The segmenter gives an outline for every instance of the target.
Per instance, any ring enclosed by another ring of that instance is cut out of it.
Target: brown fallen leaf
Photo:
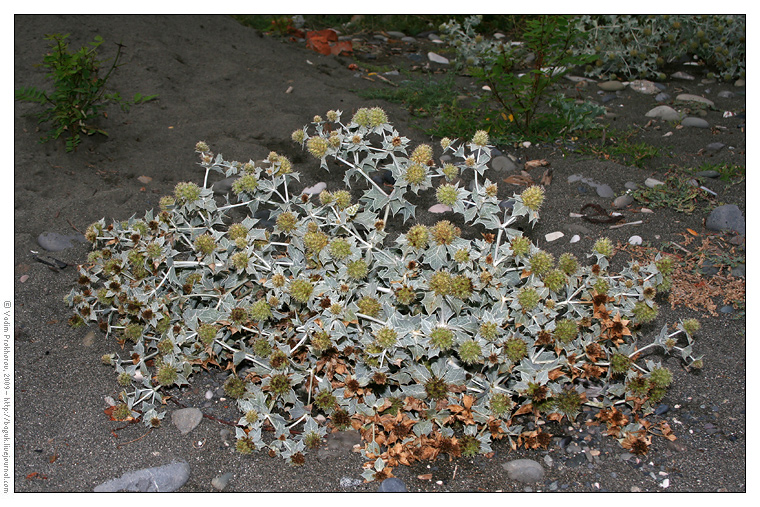
[[[141,182],[141,183],[146,184],[152,181],[152,177],[146,176],[143,175],[136,178]]]
[[[549,186],[551,183],[553,176],[553,169],[549,167],[544,173],[541,178],[540,183],[545,186]]]
[[[527,161],[525,164],[525,168],[528,169],[532,169],[538,167],[546,166],[550,165],[548,161],[544,159],[537,159],[535,160]]]
[[[418,479],[421,480],[428,480],[428,481],[432,480],[432,473],[430,474],[422,474],[417,476]]]
[[[527,186],[535,184],[531,176],[523,171],[521,174],[510,175],[510,176],[504,179],[504,182],[515,185]]]

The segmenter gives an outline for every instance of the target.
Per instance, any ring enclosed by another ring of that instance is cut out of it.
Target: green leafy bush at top
[[[69,136],[66,142],[66,151],[74,151],[81,140],[80,134],[91,135],[97,133],[108,135],[106,131],[93,124],[107,103],[117,103],[125,112],[132,105],[153,100],[157,95],[144,96],[137,92],[132,100],[123,99],[118,92],[106,93],[106,84],[113,71],[117,68],[123,45],[118,44],[118,51],[105,75],[100,75],[101,66],[106,62],[97,59],[97,50],[103,41],[102,37],[96,35],[93,42],[73,53],[69,52],[66,40],[70,35],[51,34],[44,37],[51,42],[51,51],[44,56],[42,66],[49,70],[47,77],[52,80],[54,91],[48,92],[31,86],[15,90],[15,100],[35,102],[47,107],[37,115],[40,123],[51,122],[53,127],[42,137],[41,142],[59,138],[66,131]]]
[[[101,219],[85,231],[94,247],[66,301],[74,308],[73,325],[94,323],[125,349],[101,358],[116,369],[122,404],[148,426],[160,425],[166,388],[188,383],[199,369],[217,367],[232,370],[225,389],[240,408],[236,448],[244,454],[263,449],[298,466],[328,431],[355,428],[363,437],[367,481],[391,476],[392,467],[446,454],[450,457],[490,452],[492,440],[507,439],[513,448],[546,446],[550,440],[549,425],[529,432],[526,422],[573,420],[585,404],[597,408],[610,433],[643,454],[649,442],[645,417],[662,398],[670,378],[657,358],[642,354],[648,349],[661,349],[698,368],[703,360],[692,355],[694,322],[683,322],[674,333],[665,325],[649,344],[641,345],[659,311],[651,295],[668,284],[666,256],[646,265],[632,263],[616,275],[608,272],[612,243],[599,239],[586,267],[568,253],[556,261],[511,225],[521,218],[536,222],[545,194],[539,186],[515,195],[512,211],[500,207],[495,184],[487,177],[491,150],[486,132],[477,132],[469,142],[440,141],[468,186],[454,185],[456,224],[444,219],[432,225],[414,224],[395,238],[387,237],[388,220],[415,221],[414,193],[434,191],[446,182],[445,169],[436,165],[432,145],[413,146],[393,128],[383,110],[362,108],[347,122],[337,110],[294,132],[292,138],[308,150],[322,168],[344,168],[344,182],[361,193],[357,202],[346,190],[325,191],[311,198],[293,193],[288,184],[299,178],[286,158],[272,151],[265,163],[227,161],[198,142],[204,183],[211,172],[255,180],[218,203],[209,187],[180,182],[174,195],[162,198],[162,210],[108,225]],[[396,178],[392,187],[379,187],[370,176],[385,168]],[[484,239],[468,240],[461,237],[461,227],[489,229]],[[252,216],[266,210],[277,224],[263,229]],[[237,208],[249,216],[234,223],[230,215]],[[631,417],[616,417],[623,405],[628,406]]]
[[[594,61],[595,56],[574,52],[573,48],[586,34],[577,30],[570,16],[542,15],[527,21],[520,42],[487,39],[476,33],[474,28],[480,23],[482,16],[471,16],[461,25],[453,20],[440,26],[443,37],[456,48],[458,56],[457,63],[482,83],[490,87],[491,97],[503,110],[502,116],[512,130],[523,136],[548,135],[553,137],[564,131],[587,127],[588,123],[574,121],[588,116],[582,113],[568,114],[568,105],[555,101],[551,104],[562,113],[558,115],[541,110],[541,106],[552,85],[556,83],[571,69]],[[598,116],[605,111],[602,107],[588,105],[589,111]]]
[[[574,50],[577,54],[595,54],[601,57],[584,69],[588,76],[609,78],[622,77],[626,79],[665,79],[664,69],[666,65],[692,58],[705,64],[714,70],[707,77],[719,77],[725,80],[745,77],[746,63],[746,16],[742,15],[584,15],[577,18],[574,25],[576,29],[585,33],[587,37],[579,39]]]

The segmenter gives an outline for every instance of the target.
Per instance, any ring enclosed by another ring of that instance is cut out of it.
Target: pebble
[[[718,98],[724,98],[728,99],[732,98],[736,95],[735,94],[729,90],[722,90],[724,91],[720,91],[717,95]]]
[[[344,476],[344,477],[341,478],[339,483],[341,487],[346,489],[355,487],[363,483],[363,481],[362,480]]]
[[[734,84],[735,87],[742,87],[746,86],[746,83],[744,79],[737,79]]]
[[[655,96],[655,100],[658,102],[666,102],[671,99],[670,95],[664,92],[661,92]]]
[[[663,182],[653,178],[647,178],[645,181],[645,185],[649,188],[653,188],[659,185],[663,185],[665,183]]]
[[[632,245],[641,245],[643,241],[641,237],[637,235],[634,235],[629,238],[628,243]]]
[[[655,409],[655,415],[662,415],[666,413],[670,410],[670,407],[666,404],[659,404]]]
[[[399,39],[403,39],[406,35],[402,32],[398,31],[386,31],[387,35],[393,38]]]
[[[536,461],[528,459],[519,459],[504,463],[501,465],[507,472],[510,479],[524,483],[533,483],[541,481],[544,476],[544,471],[542,466]]]
[[[317,457],[320,461],[326,458],[342,458],[352,452],[353,446],[361,443],[361,436],[356,430],[349,430],[328,434],[326,437],[326,446],[320,447],[317,452]]]
[[[616,91],[623,90],[626,86],[622,82],[613,80],[614,81],[607,81],[596,84],[599,88],[605,91]]]
[[[726,146],[725,145],[725,144],[718,142],[714,142],[707,145],[706,148],[709,151],[715,153],[719,151]]]
[[[225,488],[232,477],[234,473],[229,472],[214,478],[211,483],[214,488],[221,491]]]
[[[614,196],[614,192],[611,187],[607,184],[601,184],[596,187],[596,191],[599,196],[603,198],[610,198]]]
[[[497,156],[492,159],[491,164],[493,170],[501,172],[510,172],[514,171],[518,168],[516,163],[512,159],[507,156]]]
[[[74,246],[74,242],[79,242],[86,243],[88,242],[84,236],[78,233],[65,235],[54,232],[43,232],[38,236],[37,241],[42,248],[48,251],[61,251]]]
[[[629,182],[631,181],[624,183],[624,187],[627,189],[634,190],[638,189],[638,184],[634,182]]]
[[[406,492],[408,491],[404,483],[399,478],[391,477],[384,480],[380,485],[377,491],[380,492]]]
[[[183,435],[188,433],[198,426],[204,416],[198,408],[191,407],[178,410],[172,412],[172,422]]]
[[[659,118],[665,121],[678,121],[682,115],[677,111],[671,107],[666,105],[660,105],[652,109],[645,114],[646,117]]]
[[[580,236],[576,234],[572,236],[569,242],[572,244],[572,243],[576,243],[576,242],[580,241]]]
[[[659,92],[659,88],[653,82],[646,80],[636,80],[628,84],[630,88],[641,93],[649,95]]]
[[[559,231],[554,231],[556,232],[549,233],[545,235],[545,238],[547,242],[551,242],[561,238],[565,235],[563,233]]]
[[[705,178],[716,178],[721,175],[718,171],[712,170],[704,170],[706,171],[701,171],[695,174],[696,177]]]
[[[435,63],[437,63],[447,65],[449,64],[449,60],[446,58],[433,52],[428,52],[427,56],[429,60]]]
[[[709,128],[709,123],[705,120],[701,118],[691,117],[686,117],[681,121],[681,125],[689,127],[704,128]]]
[[[724,314],[730,314],[734,312],[734,310],[732,306],[726,305],[728,306],[723,306],[719,311]]]
[[[625,207],[630,205],[634,200],[633,196],[629,194],[625,194],[616,198],[613,202],[613,207],[619,209],[625,208]]]
[[[675,79],[690,80],[694,80],[695,78],[689,74],[685,72],[680,71],[671,75],[671,78]]]
[[[104,482],[94,488],[93,492],[116,492],[120,491],[139,492],[173,492],[183,486],[190,477],[190,466],[185,461],[162,466],[144,469],[126,473],[119,478]]]
[[[715,208],[710,214],[705,222],[705,226],[712,231],[733,230],[742,235],[745,235],[745,221],[742,213],[738,206],[733,204],[727,204]]]
[[[447,205],[438,203],[440,204],[433,205],[427,210],[432,213],[443,213],[447,212],[452,211],[451,207]]]
[[[706,98],[697,95],[691,94],[679,94],[676,98],[676,100],[687,102],[697,102],[701,103],[706,104],[711,107],[714,107],[714,102]]]
[[[319,182],[312,186],[303,189],[302,194],[314,195],[318,194],[327,188],[327,184],[324,182]]]

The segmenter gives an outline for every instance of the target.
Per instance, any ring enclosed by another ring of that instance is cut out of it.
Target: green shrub
[[[429,191],[445,179],[443,167],[424,165],[424,185],[403,179],[409,167],[432,159],[433,147],[423,144],[412,149],[379,108],[359,110],[351,121],[341,122],[341,112],[330,111],[331,125],[319,120],[297,137],[305,148],[310,140],[337,136],[341,141],[313,151],[322,168],[345,168],[345,183],[362,190],[359,200],[305,199],[286,188],[299,174],[225,160],[198,143],[205,182],[212,170],[229,177],[245,171],[256,176],[258,184],[218,204],[209,188],[200,188],[196,199],[166,200],[163,210],[107,226],[102,219],[86,231],[97,253],[80,270],[83,282],[66,297],[79,321],[95,323],[127,348],[100,359],[116,368],[118,381],[128,384],[120,396],[146,425],[159,424],[166,386],[186,384],[199,368],[218,366],[233,370],[224,390],[235,399],[242,414],[237,426],[237,449],[243,453],[264,449],[299,466],[329,428],[357,428],[364,437],[367,481],[386,477],[391,467],[444,453],[456,456],[490,452],[492,439],[508,439],[512,445],[545,446],[551,436],[544,426],[538,438],[522,425],[520,414],[543,420],[574,419],[582,403],[608,411],[627,403],[640,418],[660,399],[669,378],[658,361],[638,357],[648,347],[678,354],[688,365],[699,366],[702,359],[692,357],[694,322],[669,334],[666,324],[649,345],[638,346],[653,328],[636,322],[646,301],[643,287],[665,280],[656,263],[629,266],[613,277],[608,271],[611,243],[599,241],[590,266],[580,267],[570,255],[559,258],[560,278],[551,270],[555,261],[511,226],[522,217],[534,224],[545,196],[537,186],[515,195],[513,211],[502,210],[487,174],[491,150],[485,133],[476,133],[475,142],[441,142],[464,178],[475,182],[452,203],[460,226],[491,229],[488,239],[464,240],[459,226],[445,220],[433,225],[414,224],[396,238],[388,237],[387,220],[413,221],[417,213],[408,192]],[[332,255],[330,247],[310,251],[304,237],[316,230],[350,245],[347,255]],[[289,214],[294,227],[263,229],[252,216],[264,209],[274,218]],[[143,253],[151,245],[160,245],[162,254],[136,266],[126,261],[131,252]],[[370,176],[379,169],[389,169],[396,180],[392,188],[378,186]],[[635,438],[643,426],[638,421],[619,429],[619,436]],[[627,397],[627,381],[641,377],[646,381],[634,397]],[[217,247],[199,252],[194,245],[197,237],[210,237]],[[250,216],[233,224],[227,213],[239,206]],[[251,261],[245,266],[231,266],[230,259],[243,251]],[[363,261],[362,277],[352,276],[348,266]],[[602,300],[595,290],[600,279],[608,284]],[[523,241],[524,255],[514,256],[512,247]],[[121,330],[135,328],[128,344]],[[610,361],[616,354],[629,359],[615,361],[614,376]],[[244,243],[230,239],[232,227]],[[116,259],[122,268],[105,267]]]

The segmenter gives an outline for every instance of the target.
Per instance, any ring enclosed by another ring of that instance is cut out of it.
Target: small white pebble
[[[636,235],[632,236],[631,236],[628,241],[630,245],[641,245],[643,240],[642,239],[640,236]]]
[[[432,213],[444,213],[452,210],[453,209],[449,206],[444,204],[438,204],[434,205],[429,208],[428,211]]]
[[[528,148],[533,144],[530,141],[526,141],[522,143],[522,145],[524,148]]]
[[[440,480],[435,482],[437,483],[435,484],[439,485],[443,485],[443,481]]]
[[[318,194],[324,190],[325,190],[327,186],[325,182],[320,182],[314,185],[315,186],[305,188],[302,193],[304,194],[313,195]]]
[[[570,240],[570,243],[575,243],[579,241],[580,241],[580,236],[576,234],[575,236],[574,234]]]
[[[207,390],[205,394],[205,398],[208,400],[210,400],[213,396],[213,392],[211,390]]]
[[[559,231],[549,233],[545,235],[545,238],[547,242],[551,242],[563,237],[564,235],[565,234]]]
[[[660,482],[660,486],[663,488],[668,488],[670,483],[668,478],[666,478],[666,480],[665,478],[661,484]]]

